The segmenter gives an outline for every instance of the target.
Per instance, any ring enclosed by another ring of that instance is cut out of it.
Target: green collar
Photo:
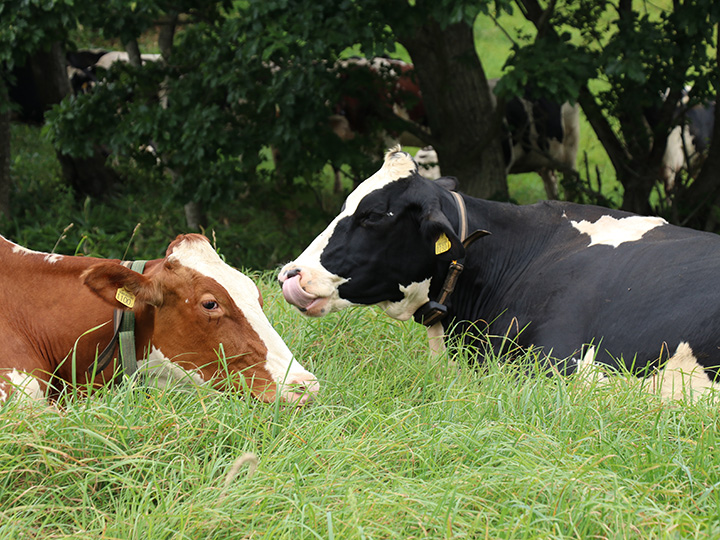
[[[122,374],[132,376],[138,369],[135,345],[135,315],[133,311],[117,309],[113,312],[114,333],[110,342],[101,353],[97,355],[95,362],[91,363],[86,371],[94,376],[103,371],[109,364],[114,357],[115,346],[119,345],[119,355],[122,367]],[[147,261],[141,260],[139,261],[122,261],[122,265],[142,274]]]

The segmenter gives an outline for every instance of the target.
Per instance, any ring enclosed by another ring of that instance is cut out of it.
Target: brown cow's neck
[[[21,368],[26,371],[53,369],[55,376],[69,382],[84,383],[86,371],[98,352],[103,350],[113,336],[112,319],[113,307],[96,296],[83,283],[80,276],[85,269],[100,260],[95,258],[54,255],[27,250],[0,237],[0,279],[18,285],[12,289],[0,289],[0,304],[8,316],[0,324],[14,327],[12,332],[0,332],[5,335],[21,336],[7,346],[18,353],[5,367],[0,359],[0,367]],[[145,352],[150,343],[154,318],[154,308],[136,309],[136,349],[138,356]],[[114,368],[112,364],[95,378],[96,383],[111,379]],[[151,270],[160,260],[148,262],[146,269]],[[73,364],[76,374],[73,378]],[[58,332],[60,326],[64,331]]]

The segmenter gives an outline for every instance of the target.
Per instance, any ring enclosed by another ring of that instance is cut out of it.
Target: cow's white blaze
[[[334,232],[338,222],[346,217],[353,215],[363,198],[372,192],[380,189],[392,182],[407,177],[412,173],[417,171],[417,166],[410,155],[401,151],[397,148],[393,148],[387,153],[382,167],[373,175],[361,183],[347,198],[342,210],[325,229],[303,252],[293,263],[298,266],[316,268],[321,267],[320,256],[327,245]],[[341,283],[345,280],[338,278]]]
[[[590,236],[588,247],[595,245],[609,245],[617,248],[621,243],[639,241],[648,231],[667,224],[663,218],[656,217],[631,216],[617,219],[609,215],[605,215],[593,223],[585,220],[570,222],[579,232]]]
[[[404,296],[403,300],[395,302],[387,301],[378,304],[385,312],[390,317],[400,320],[406,320],[410,319],[418,308],[429,301],[429,292],[431,279],[429,278],[421,282],[399,287]]]
[[[316,392],[318,385],[313,376],[298,363],[285,343],[269,322],[260,305],[257,287],[251,279],[228,265],[221,259],[209,243],[203,242],[183,240],[173,250],[169,258],[176,260],[185,266],[213,279],[223,286],[250,324],[253,329],[263,341],[268,351],[265,367],[270,373],[276,383],[281,384],[302,381],[308,384],[307,391]]]
[[[161,350],[153,346],[149,355],[145,358],[138,361],[138,368],[159,388],[166,388],[169,382],[178,383],[189,386],[195,385],[200,386],[205,383],[200,370],[188,370],[174,362],[163,354]]]
[[[286,265],[280,272],[281,276],[295,268],[302,268],[303,272],[302,286],[308,293],[320,298],[327,298],[322,310],[317,313],[308,312],[308,314],[317,315],[338,311],[353,304],[339,297],[338,287],[349,280],[328,271],[321,265],[321,256],[340,221],[345,218],[354,214],[363,198],[369,194],[399,179],[406,178],[417,171],[417,166],[410,155],[401,151],[398,146],[386,153],[383,165],[376,173],[361,183],[348,197],[342,210],[325,229],[303,252],[296,260]]]
[[[681,342],[675,353],[668,361],[660,373],[655,376],[654,387],[663,399],[670,400],[696,399],[706,393],[720,390],[720,386],[712,381],[703,368],[698,362],[691,348],[687,342]]]

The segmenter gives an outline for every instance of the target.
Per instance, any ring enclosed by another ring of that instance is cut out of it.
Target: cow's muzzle
[[[300,269],[294,268],[286,272],[281,273],[278,278],[280,283],[285,300],[289,303],[297,307],[302,313],[312,316],[319,316],[325,314],[324,306],[328,301],[328,297],[319,296],[308,291],[306,286],[303,286],[303,275]]]

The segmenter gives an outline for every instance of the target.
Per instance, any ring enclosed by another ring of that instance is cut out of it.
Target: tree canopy
[[[130,63],[113,66],[91,92],[66,98],[48,114],[52,138],[61,153],[89,157],[100,144],[114,155],[132,157],[139,166],[173,171],[167,190],[181,203],[192,201],[206,206],[268,180],[290,190],[296,178],[312,185],[323,166],[350,167],[360,178],[372,172],[382,152],[377,134],[390,123],[398,130],[408,130],[436,147],[444,173],[457,176],[465,192],[481,197],[508,198],[502,151],[502,100],[531,91],[560,100],[577,101],[607,152],[624,191],[623,208],[640,212],[664,212],[676,220],[708,228],[720,183],[708,166],[698,178],[687,178],[672,195],[661,191],[658,172],[669,131],[682,119],[676,112],[687,87],[687,107],[714,99],[718,84],[716,31],[720,8],[713,0],[676,1],[663,8],[641,1],[435,0],[395,1],[279,0],[138,2],[117,0],[82,7],[69,0],[11,0],[0,7],[0,58],[6,74],[41,49],[60,42],[66,50],[77,48],[78,29],[117,39],[130,54]],[[327,122],[341,94],[357,83],[356,92],[371,94],[362,80],[353,82],[338,75],[338,60],[353,55],[396,55],[413,62],[427,112],[428,126],[418,126],[401,117],[387,117],[367,135],[341,142]],[[479,13],[490,14],[499,26],[518,10],[536,29],[528,34],[507,29],[515,43],[496,97],[489,90],[482,52],[475,49],[474,25]],[[140,63],[140,48],[160,50],[164,61]],[[276,158],[272,167],[266,165],[271,151]],[[157,36],[157,42],[142,41],[146,35]]]

